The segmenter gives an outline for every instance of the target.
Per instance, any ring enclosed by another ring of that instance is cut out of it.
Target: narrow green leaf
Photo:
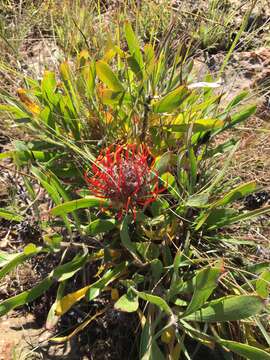
[[[54,72],[45,70],[43,78],[41,82],[41,89],[43,94],[43,98],[46,99],[50,107],[52,105],[57,105],[57,104],[59,100],[59,94],[58,94],[55,92],[57,84],[55,74]]]
[[[152,330],[151,325],[148,320],[147,320],[145,325],[144,325],[141,337],[140,346],[140,359],[143,360],[165,360],[165,358],[161,352],[156,342],[153,338]]]
[[[31,243],[27,244],[29,245],[26,245],[23,251],[25,255],[29,255],[36,254],[38,251],[38,249],[35,244]]]
[[[7,258],[5,260],[4,265],[0,271],[0,279],[2,278],[12,270],[20,264],[21,264],[27,260],[28,259],[42,251],[42,248],[36,248],[35,246],[35,250],[32,246],[32,252],[31,250],[28,254],[27,247],[26,248],[26,253],[24,252],[11,256],[9,262]],[[0,255],[1,257],[1,253]]]
[[[249,93],[248,91],[244,91],[240,93],[235,96],[230,102],[227,106],[225,110],[226,112],[226,110],[230,110],[231,109],[237,105],[250,94]]]
[[[244,319],[253,316],[262,311],[265,307],[264,301],[261,297],[254,295],[240,295],[238,296],[230,296],[221,298],[207,303],[204,307],[197,311],[185,317],[185,320],[189,320],[203,322],[219,322],[234,321]]]
[[[52,276],[58,280],[59,282],[64,281],[70,278],[77,272],[83,268],[87,261],[88,256],[88,252],[86,248],[85,248],[83,253],[82,254],[78,254],[69,262],[65,264],[61,265],[58,266],[53,272]]]
[[[157,172],[159,176],[168,171],[170,165],[173,157],[173,155],[171,151],[169,151],[162,154],[162,155],[156,158],[155,162],[154,167]]]
[[[12,158],[14,154],[14,151],[6,151],[8,152],[4,152],[0,153],[0,160],[8,158]]]
[[[163,186],[168,189],[168,190],[174,198],[178,199],[181,198],[179,190],[177,186],[177,184],[175,178],[170,172],[167,172],[161,175],[161,179],[163,182]]]
[[[120,235],[121,241],[124,247],[132,254],[134,258],[140,261],[137,255],[136,247],[135,246],[132,242],[129,235],[128,227],[130,220],[131,219],[127,216],[126,215],[120,227]]]
[[[247,359],[252,360],[270,360],[270,353],[263,350],[256,347],[250,346],[251,345],[236,342],[227,340],[222,340],[222,339],[217,342],[223,346],[237,354]]]
[[[248,220],[254,218],[255,218],[266,213],[270,212],[270,205],[262,208],[251,211],[249,211],[245,213],[239,214],[241,215],[232,216],[223,223],[218,226],[223,226],[231,224],[244,220]]]
[[[15,253],[8,253],[4,251],[0,251],[0,268],[1,268],[8,264],[8,263],[19,255],[21,254]]]
[[[138,79],[141,80],[143,78],[142,75],[141,69],[137,61],[134,56],[133,54],[133,56],[129,56],[127,59],[128,64],[130,68]]]
[[[143,67],[143,58],[140,49],[140,45],[138,39],[135,34],[130,23],[127,20],[124,25],[124,29],[125,35],[130,53],[133,56],[137,63],[140,69],[144,68]]]
[[[166,126],[165,128],[173,132],[185,132],[189,130],[192,126],[192,129],[193,133],[206,131],[209,130],[214,130],[223,126],[224,124],[225,123],[221,120],[217,119],[198,119],[193,122],[180,124],[175,124]]]
[[[86,208],[96,207],[107,206],[110,204],[107,200],[95,197],[90,196],[81,199],[69,201],[55,207],[51,210],[51,214],[54,216],[58,216],[66,214],[74,211],[79,209]]]
[[[53,280],[49,277],[47,277],[37,285],[35,286],[30,290],[25,291],[4,301],[0,303],[0,316],[4,315],[11,310],[18,307],[29,303],[37,298],[50,288],[53,283]]]
[[[217,228],[221,226],[227,222],[231,217],[236,215],[237,213],[234,209],[228,208],[220,208],[216,209],[211,209],[211,210],[207,212],[202,214],[197,220],[197,224],[195,228],[197,230],[203,225],[204,225],[209,228]]]
[[[245,108],[233,115],[229,124],[230,127],[234,126],[239,123],[244,121],[254,114],[256,111],[256,105],[252,105],[252,106],[245,107]]]
[[[222,198],[211,205],[211,204],[208,206],[215,207],[224,206],[245,196],[255,191],[257,187],[255,180],[247,183],[239,185],[239,186],[232,190],[228,193]]]
[[[23,220],[23,216],[20,215],[16,213],[6,209],[2,208],[0,208],[0,218],[5,218],[3,219],[12,221],[21,222]]]

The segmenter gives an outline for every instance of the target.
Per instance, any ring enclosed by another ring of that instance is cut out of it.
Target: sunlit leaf
[[[190,93],[186,86],[181,86],[179,87],[168,94],[160,100],[156,101],[152,104],[153,111],[156,113],[162,113],[167,112],[169,113],[175,111],[189,95]]]
[[[89,197],[91,196],[76,200],[73,200],[62,204],[55,207],[51,210],[51,214],[55,216],[63,215],[74,211],[79,209],[86,208],[97,207],[108,206],[109,204],[107,200],[95,197]]]
[[[133,312],[137,311],[138,307],[139,307],[138,296],[131,291],[130,291],[126,294],[122,295],[114,305],[115,309],[126,312]]]
[[[192,320],[202,322],[217,322],[234,321],[248,318],[255,315],[265,309],[265,304],[262,298],[258,296],[254,295],[240,295],[238,296],[229,296],[225,297],[215,300],[211,301],[199,310],[185,317],[185,320]]]
[[[260,296],[264,298],[268,298],[270,291],[270,269],[263,271],[258,279],[257,278],[256,285],[256,291]],[[270,264],[269,265],[270,267]]]
[[[7,220],[19,222],[23,221],[23,216],[20,215],[16,213],[6,209],[2,208],[0,208],[0,218],[3,218]]]
[[[103,61],[98,61],[96,64],[96,70],[97,74],[101,81],[105,83],[108,87],[110,89],[116,92],[123,92],[124,88],[120,81],[108,64]]]

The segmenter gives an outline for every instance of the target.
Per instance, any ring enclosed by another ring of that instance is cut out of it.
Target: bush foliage
[[[11,254],[2,252],[0,259],[0,277],[2,278],[17,266],[42,253],[61,253],[59,265],[34,287],[0,303],[0,314],[4,315],[13,309],[33,301],[57,283],[58,289],[47,320],[47,326],[57,325],[58,319],[75,306],[106,296],[110,304],[105,308],[91,313],[72,331],[62,337],[55,337],[52,341],[65,341],[77,334],[109,307],[129,313],[137,313],[140,326],[140,338],[137,345],[137,359],[193,359],[201,346],[219,351],[219,358],[234,359],[234,354],[247,359],[269,359],[269,337],[265,320],[270,312],[266,300],[269,295],[270,265],[266,262],[254,264],[243,258],[240,267],[236,255],[241,249],[256,247],[255,243],[238,240],[222,230],[232,228],[233,224],[257,217],[269,211],[269,206],[251,211],[242,210],[238,201],[258,189],[255,182],[241,184],[227,176],[230,162],[239,144],[231,135],[222,143],[220,134],[248,119],[255,111],[255,106],[242,103],[250,94],[242,92],[225,105],[221,82],[207,75],[203,81],[197,82],[193,64],[184,48],[180,48],[172,57],[166,39],[158,44],[154,40],[143,46],[127,21],[123,27],[124,41],[113,42],[109,39],[102,59],[94,59],[88,50],[81,50],[75,63],[65,61],[60,64],[58,72],[46,71],[41,81],[26,77],[15,95],[2,91],[0,110],[8,114],[29,140],[14,142],[12,150],[0,154],[1,159],[10,158],[16,167],[24,171],[23,180],[33,207],[33,215],[39,223],[43,241],[26,245],[22,252]],[[72,281],[81,273],[86,273],[90,263],[97,269],[95,277],[72,292]],[[26,215],[25,208],[17,209],[1,209],[1,217],[21,223]],[[38,184],[54,204],[45,215],[38,205]],[[74,257],[67,256],[71,248],[75,250]],[[195,340],[199,345],[191,346]]]

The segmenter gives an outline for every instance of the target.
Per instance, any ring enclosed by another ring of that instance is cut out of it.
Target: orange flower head
[[[126,144],[128,145],[119,145],[111,146],[101,151],[92,167],[92,177],[85,173],[85,178],[88,184],[90,192],[98,197],[103,198],[110,199],[113,205],[116,205],[119,209],[118,218],[121,219],[124,212],[127,213],[131,210],[135,220],[136,214],[136,209],[141,206],[145,207],[156,200],[158,195],[163,189],[159,187],[158,180],[158,176],[156,172],[153,168],[154,159],[150,151],[146,145]]]

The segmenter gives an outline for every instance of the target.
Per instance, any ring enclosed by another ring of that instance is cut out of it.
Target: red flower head
[[[140,206],[146,206],[156,200],[157,196],[164,189],[160,189],[158,185],[158,176],[153,167],[154,159],[146,145],[126,144],[128,145],[121,145],[111,146],[103,150],[97,158],[92,167],[92,176],[85,175],[86,180],[89,185],[89,189],[95,196],[109,199],[120,209],[118,216],[120,219],[123,215],[123,211],[127,212],[131,210],[135,219],[136,213],[136,209]]]

